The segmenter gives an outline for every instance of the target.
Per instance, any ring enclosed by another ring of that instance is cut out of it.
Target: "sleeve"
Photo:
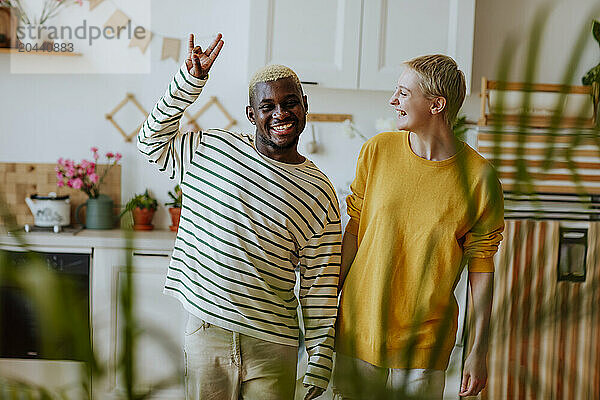
[[[360,218],[365,192],[366,183],[368,175],[368,170],[370,163],[370,140],[362,146],[357,163],[355,178],[350,187],[352,194],[346,198],[347,210],[348,215],[350,218],[345,230],[350,233],[357,236],[358,234]]]
[[[139,131],[137,138],[137,146],[139,150],[150,162],[158,164],[160,171],[169,173],[172,180],[177,176],[180,183],[184,175],[184,171],[189,164],[202,136],[202,132],[193,132],[181,133],[179,126],[180,120],[186,108],[193,103],[202,91],[207,79],[200,79],[191,75],[184,64],[174,76],[165,93],[156,104]]]
[[[502,188],[496,174],[490,166],[490,172],[486,174],[482,188],[481,201],[479,207],[480,211],[478,219],[470,231],[465,235],[464,248],[464,255],[468,263],[468,272],[494,272],[493,258],[503,237],[502,233],[504,229],[504,209]]]
[[[303,384],[318,386],[326,390],[331,374],[333,361],[335,322],[337,315],[337,288],[340,270],[341,254],[341,224],[339,218],[332,217],[321,232],[311,237],[305,246],[299,250],[300,272],[300,287],[299,296],[305,331],[305,342],[308,355],[308,365]],[[330,216],[339,215],[339,209],[337,213],[329,212]],[[337,202],[332,207],[338,208]]]

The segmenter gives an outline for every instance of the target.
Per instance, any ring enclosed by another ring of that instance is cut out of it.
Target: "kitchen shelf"
[[[13,54],[32,55],[55,56],[82,56],[82,53],[70,52],[57,52],[51,51],[51,52],[43,50],[33,51],[20,51],[15,48],[0,48],[0,54]]]

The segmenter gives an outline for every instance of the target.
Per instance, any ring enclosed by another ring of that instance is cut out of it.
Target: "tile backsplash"
[[[87,200],[87,195],[81,191],[65,187],[57,187],[56,182],[55,163],[0,163],[0,199],[6,202],[9,212],[16,217],[16,221],[18,225],[33,224],[33,217],[24,199],[32,194],[44,195],[54,191],[59,195],[69,195],[71,204],[71,220],[73,225],[76,221],[74,216],[75,208]],[[121,203],[121,166],[117,165],[110,170],[105,178],[100,191],[112,198],[117,209]],[[98,165],[102,170],[104,165]],[[0,226],[4,222],[0,220]],[[82,219],[85,213],[82,212]]]

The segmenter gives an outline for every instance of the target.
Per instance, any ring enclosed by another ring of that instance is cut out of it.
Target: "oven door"
[[[43,263],[37,263],[30,258],[30,254],[10,248],[2,251],[2,277],[0,284],[0,376],[9,382],[18,381],[52,390],[73,387],[81,391],[83,380],[87,380],[86,361],[90,347],[90,302],[89,298],[91,254],[91,249],[74,249],[67,253],[40,251],[35,253]],[[62,303],[66,307],[52,310],[55,306]],[[34,285],[33,290],[26,282]]]

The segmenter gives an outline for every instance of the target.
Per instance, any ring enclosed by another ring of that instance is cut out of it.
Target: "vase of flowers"
[[[76,222],[81,223],[80,216],[80,212],[83,207],[87,207],[86,212],[85,227],[89,229],[110,229],[114,227],[116,220],[113,211],[113,200],[108,196],[100,193],[100,189],[104,180],[108,173],[122,158],[122,154],[109,152],[105,154],[108,164],[101,169],[97,164],[99,157],[98,148],[92,146],[93,161],[83,159],[80,163],[76,163],[72,160],[60,158],[56,167],[57,185],[60,187],[69,187],[74,189],[83,191],[89,197],[86,202],[78,206],[75,212]]]
[[[172,200],[164,204],[167,206],[170,206],[168,210],[169,211],[172,223],[169,227],[171,231],[177,232],[180,218],[181,214],[182,200],[182,192],[180,186],[176,185],[173,191],[169,191],[168,194],[171,199]]]

